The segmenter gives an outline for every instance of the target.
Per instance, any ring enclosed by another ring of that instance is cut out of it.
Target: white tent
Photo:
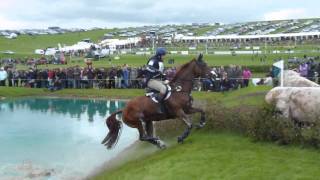
[[[64,52],[69,51],[85,50],[90,49],[91,46],[96,46],[94,47],[99,48],[100,46],[96,44],[85,42],[80,41],[79,43],[78,41],[78,43],[71,46],[65,46],[60,48],[59,50]]]
[[[120,39],[108,39],[101,41],[102,42],[98,44],[102,46],[107,46],[111,49],[116,49],[117,46],[124,46],[131,45],[135,45],[142,40],[141,39],[140,37],[134,37],[136,38]]]
[[[230,40],[251,39],[257,39],[276,38],[291,38],[315,36],[320,36],[320,32],[306,32],[302,33],[295,33],[277,34],[259,35],[226,35],[208,36],[177,36],[176,35],[175,40],[199,40],[197,41],[201,40],[205,41],[206,40],[219,40],[226,39]]]

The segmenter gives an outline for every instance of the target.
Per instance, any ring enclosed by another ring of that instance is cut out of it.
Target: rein
[[[168,84],[172,87],[172,92],[185,93],[190,94],[192,90],[190,92],[188,91],[182,91],[183,87],[180,85],[176,85],[183,82],[190,82],[192,83],[192,87],[193,85],[194,79],[191,80],[187,79],[179,79],[181,78],[178,79],[174,82]],[[180,90],[176,89],[180,87]]]

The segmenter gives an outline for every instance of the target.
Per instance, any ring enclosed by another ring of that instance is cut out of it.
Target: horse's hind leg
[[[146,124],[146,131],[147,135],[151,137],[155,137],[153,123],[152,121],[147,121]]]
[[[158,138],[153,137],[153,128],[151,120],[146,123],[143,119],[140,119],[140,124],[139,122],[138,128],[141,142],[142,141],[146,141],[154,145],[155,145],[161,149],[163,149],[167,146]]]

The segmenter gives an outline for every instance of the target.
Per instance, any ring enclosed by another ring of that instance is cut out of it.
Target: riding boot
[[[164,103],[164,98],[165,98],[163,94],[159,93],[157,96],[157,98],[156,98],[159,103],[159,106],[157,111],[160,115],[161,114],[165,112]]]

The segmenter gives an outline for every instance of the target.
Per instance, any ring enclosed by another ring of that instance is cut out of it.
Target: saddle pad
[[[156,102],[154,103],[159,103],[156,97],[156,93],[154,92],[147,92],[145,95],[148,97],[150,97],[152,101]],[[171,95],[171,88],[168,84],[167,87],[167,91],[166,95],[164,99],[165,100],[169,99]]]

